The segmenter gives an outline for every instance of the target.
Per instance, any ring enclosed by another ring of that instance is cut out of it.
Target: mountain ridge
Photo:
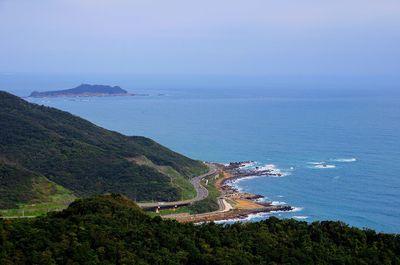
[[[202,162],[193,160],[170,150],[148,138],[140,136],[127,136],[100,127],[88,121],[63,111],[53,108],[29,103],[17,97],[6,92],[0,92],[0,155],[0,161],[4,164],[13,163],[21,168],[45,177],[49,180],[70,190],[78,197],[113,192],[122,193],[135,200],[144,201],[161,200],[168,201],[180,199],[182,190],[171,184],[174,178],[148,165],[140,165],[130,158],[144,156],[156,165],[170,167],[187,180],[195,175],[205,172],[208,168]]]

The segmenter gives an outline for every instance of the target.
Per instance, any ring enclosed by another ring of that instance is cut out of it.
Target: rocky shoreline
[[[253,168],[247,168],[247,166],[251,165],[255,165],[255,161],[246,161],[242,162],[232,162],[223,166],[225,171],[230,172],[234,177],[232,178],[236,179],[254,176],[279,176],[277,177],[283,176],[283,174],[271,168],[265,168],[257,166]]]
[[[222,195],[217,199],[221,201],[220,205],[225,205],[226,203],[231,206],[229,209],[224,208],[214,212],[191,215],[187,213],[179,214],[175,214],[164,216],[164,218],[173,219],[182,222],[207,222],[214,221],[244,219],[253,214],[281,211],[290,211],[294,209],[293,207],[286,205],[273,205],[272,202],[263,202],[259,200],[264,198],[264,196],[258,194],[244,193],[241,192],[232,185],[232,182],[238,179],[254,176],[281,176],[282,174],[272,169],[263,169],[258,167],[250,168],[247,165],[253,165],[254,161],[245,161],[243,162],[233,162],[226,164],[213,163],[214,166],[217,167],[222,177],[219,178],[215,177],[216,180],[215,185]]]
[[[232,197],[247,200],[253,201],[259,205],[266,207],[271,207],[273,202],[262,202],[259,200],[264,198],[264,196],[258,194],[244,193],[241,192],[231,184],[236,180],[256,176],[269,176],[273,177],[278,176],[282,176],[282,173],[277,172],[272,169],[261,169],[256,166],[253,168],[247,168],[248,165],[254,164],[254,161],[245,161],[243,162],[232,162],[226,165],[222,165],[222,171],[228,173],[228,177],[226,177],[220,182],[218,187],[221,192],[224,196],[228,198]],[[285,211],[293,210],[292,206],[279,206]],[[221,168],[221,165],[218,166]]]

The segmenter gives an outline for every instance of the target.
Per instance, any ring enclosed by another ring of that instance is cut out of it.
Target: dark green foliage
[[[209,196],[205,199],[200,201],[195,202],[188,207],[191,212],[194,213],[203,213],[216,211],[219,209],[219,205],[218,204],[217,199]]]
[[[38,199],[38,197],[35,193],[32,186],[34,179],[40,177],[34,173],[21,168],[15,165],[9,165],[4,163],[0,161],[0,208],[13,208],[17,206],[16,202],[26,203],[35,199]]]
[[[400,237],[396,235],[378,234],[374,231],[351,228],[340,222],[317,222],[309,224],[292,220],[280,220],[274,217],[260,223],[237,224],[224,226],[211,223],[202,225],[184,224],[163,220],[159,217],[151,218],[143,213],[135,204],[119,195],[110,195],[78,200],[61,213],[54,213],[32,220],[0,220],[0,264],[216,264],[379,264],[400,264]]]
[[[192,160],[168,149],[147,138],[138,136],[130,137],[101,128],[85,120],[65,112],[52,108],[29,103],[17,97],[5,92],[0,92],[0,160],[11,161],[20,167],[44,176],[53,181],[71,190],[78,196],[85,196],[107,192],[118,192],[139,200],[175,200],[180,198],[179,189],[171,185],[169,177],[149,167],[135,164],[130,158],[141,155],[145,156],[155,164],[170,166],[183,175],[187,177],[206,171],[206,167],[203,163]]]

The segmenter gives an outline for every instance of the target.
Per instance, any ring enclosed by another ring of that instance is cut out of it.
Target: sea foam
[[[326,163],[322,161],[323,162],[307,162],[307,164],[316,165],[320,165]]]
[[[220,224],[232,224],[238,222],[250,222],[259,221],[263,219],[266,219],[272,216],[281,216],[282,213],[292,213],[301,211],[304,209],[301,207],[293,207],[293,209],[289,211],[274,211],[257,213],[253,214],[249,214],[247,217],[243,218],[237,218],[222,220],[214,221],[215,223]],[[299,219],[305,219],[309,217],[305,216],[300,216],[300,215],[296,217]],[[292,217],[295,218],[295,216]]]
[[[331,164],[327,164],[323,161],[321,162],[308,162],[307,164],[311,165],[313,166],[308,166],[308,168],[317,169],[331,169],[336,167],[336,166]]]
[[[336,168],[336,167],[335,165],[319,164],[320,165],[316,165],[309,168],[320,169],[329,169]]]
[[[257,175],[257,172],[260,172],[269,170],[272,174],[267,176],[270,177],[284,177],[290,175],[290,172],[284,171],[283,171],[273,164],[266,164],[262,165],[261,166],[259,162],[246,162],[248,163],[244,163],[244,165],[240,167],[240,169],[244,169],[253,170],[254,172],[254,176],[249,176],[241,178],[235,181],[236,184],[242,180],[255,179],[253,178],[266,177]]]
[[[273,201],[272,200],[271,205],[276,206],[280,206],[285,205],[288,203],[281,201]]]
[[[307,216],[293,216],[292,218],[298,219],[302,220],[310,218]]]
[[[331,159],[331,161],[339,162],[344,163],[348,163],[355,162],[358,160],[355,158],[337,158],[335,159]]]

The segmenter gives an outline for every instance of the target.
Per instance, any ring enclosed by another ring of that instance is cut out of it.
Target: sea
[[[128,135],[141,135],[149,137],[178,152],[199,160],[226,163],[233,161],[255,161],[259,166],[271,165],[284,174],[280,177],[253,177],[236,181],[234,185],[241,190],[262,195],[272,203],[294,206],[294,211],[253,215],[243,221],[258,221],[274,216],[310,222],[328,220],[339,220],[356,227],[374,229],[381,232],[400,233],[400,79],[395,77],[277,76],[225,76],[79,75],[1,74],[0,79],[0,88],[25,98],[33,90],[40,91],[71,88],[82,83],[117,85],[137,95],[125,97],[94,97],[26,99],[31,102],[61,109],[87,119],[97,125]]]

